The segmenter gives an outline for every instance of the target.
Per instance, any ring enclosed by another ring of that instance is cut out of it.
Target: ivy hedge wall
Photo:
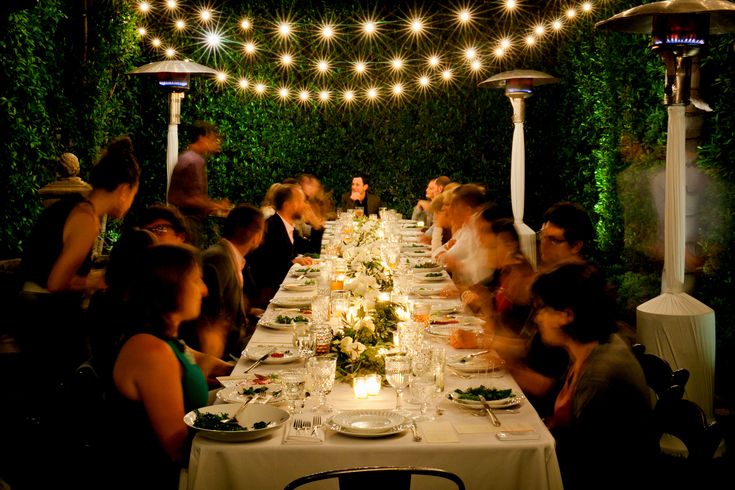
[[[595,31],[593,23],[641,2],[624,0],[609,2],[591,19],[580,21],[548,49],[531,57],[515,58],[516,65],[499,65],[489,74],[516,68],[538,69],[561,78],[560,84],[541,87],[527,103],[526,140],[526,222],[537,230],[544,209],[564,198],[581,203],[594,215],[598,236],[596,261],[605,268],[618,290],[623,317],[633,324],[635,306],[659,293],[661,262],[638,246],[657,224],[643,176],[663,167],[666,132],[662,62],[649,50],[647,37]],[[223,152],[209,161],[210,194],[237,202],[259,203],[269,184],[304,171],[316,174],[338,196],[348,189],[352,172],[365,171],[372,177],[371,188],[392,206],[408,214],[430,178],[443,173],[460,182],[486,182],[499,203],[509,206],[509,164],[512,135],[511,106],[500,90],[481,89],[469,82],[407,103],[336,109],[282,104],[272,99],[247,97],[234,90],[195,77],[182,105],[182,122],[203,119],[218,123],[224,137]],[[76,153],[87,173],[100,148],[112,137],[126,132],[132,137],[144,168],[141,189],[130,215],[133,220],[142,207],[164,199],[167,108],[165,97],[150,79],[125,75],[133,68],[155,59],[140,46],[135,30],[137,19],[125,0],[89,1],[88,36],[84,37],[82,2],[47,0],[30,9],[11,13],[0,20],[4,34],[0,42],[0,106],[4,143],[0,148],[2,194],[0,198],[0,259],[19,256],[28,231],[41,209],[37,188],[54,179],[52,162],[64,151]],[[701,61],[701,96],[715,111],[705,116],[697,166],[719,189],[715,215],[721,226],[698,241],[703,260],[695,274],[695,296],[717,310],[718,350],[733,352],[735,314],[730,297],[733,289],[733,215],[735,208],[734,138],[735,64],[732,36],[714,36]],[[347,13],[350,7],[337,2],[291,2],[304,17],[329,3]],[[719,354],[718,377],[733,371],[730,356]],[[272,10],[272,2],[246,2],[252,12]],[[242,2],[227,2],[227,8],[239,8]],[[540,10],[547,2],[530,2]]]

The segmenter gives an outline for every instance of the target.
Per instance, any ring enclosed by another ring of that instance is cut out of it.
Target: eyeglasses
[[[172,225],[164,224],[157,225],[145,228],[148,231],[158,236],[164,235],[169,231],[174,231],[174,227]]]
[[[539,230],[536,234],[538,241],[547,241],[555,246],[562,245],[560,244],[564,243],[568,240],[561,238],[562,239],[555,237],[544,234],[543,230]]]

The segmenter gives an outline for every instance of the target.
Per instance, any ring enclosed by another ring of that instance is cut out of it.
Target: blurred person
[[[44,210],[26,242],[21,268],[21,273],[25,281],[20,299],[28,321],[17,337],[22,349],[31,355],[57,361],[58,373],[77,366],[88,357],[82,326],[82,300],[84,295],[104,286],[103,270],[91,272],[93,247],[100,232],[103,217],[122,218],[130,208],[138,190],[140,167],[134,154],[132,141],[126,136],[115,140],[105,149],[90,175],[90,183],[93,189],[87,196],[71,195],[56,202]]]
[[[363,174],[358,174],[353,177],[351,185],[351,191],[344,193],[341,200],[341,210],[349,210],[358,207],[362,208],[365,215],[378,214],[379,209],[382,205],[381,200],[377,195],[368,192],[369,186],[368,178]]]
[[[427,186],[425,193],[426,199],[419,200],[413,210],[411,219],[415,221],[424,221],[425,227],[430,228],[433,223],[433,213],[430,209],[430,206],[433,200],[443,192],[445,185],[450,182],[449,178],[445,176],[441,176],[431,180]]]
[[[303,219],[309,229],[302,230],[303,236],[310,236],[310,228],[322,229],[327,220],[334,217],[334,206],[332,201],[331,192],[326,192],[322,184],[316,176],[309,174],[300,174],[297,180],[303,191],[306,197],[306,205]]]
[[[232,366],[218,359],[189,349],[178,337],[180,323],[199,317],[202,299],[207,293],[196,251],[193,247],[172,245],[156,245],[147,250],[130,284],[129,305],[136,321],[130,325],[129,333],[116,358],[112,373],[112,389],[109,395],[112,420],[116,421],[109,450],[111,463],[118,468],[110,485],[119,488],[177,488],[180,467],[187,461],[188,428],[183,419],[186,412],[205,406],[208,400],[208,379],[229,374]]]
[[[183,215],[176,207],[163,204],[155,204],[146,208],[143,212],[139,220],[140,227],[152,233],[156,236],[158,243],[177,244],[182,244],[187,242],[189,237],[189,230],[187,220]]]
[[[276,212],[274,205],[274,196],[276,192],[283,184],[281,183],[273,183],[268,189],[261,203],[260,208],[261,212],[266,220],[275,214]]]
[[[652,407],[649,391],[642,368],[629,347],[615,332],[617,328],[614,317],[615,301],[608,293],[605,280],[595,267],[582,263],[564,263],[538,277],[532,287],[536,323],[544,343],[564,349],[570,360],[561,389],[556,398],[553,415],[545,420],[556,441],[556,449],[565,489],[607,488],[618,489],[645,481],[644,475],[651,468],[659,448],[650,428]],[[622,458],[622,464],[615,463]]]
[[[305,194],[298,185],[288,184],[280,186],[275,192],[273,199],[276,213],[265,221],[265,236],[260,246],[252,252],[248,260],[252,266],[253,276],[259,292],[256,304],[260,307],[265,307],[269,301],[275,294],[293,264],[308,265],[313,263],[313,259],[299,255],[306,253],[319,253],[323,230],[313,230],[310,239],[305,239],[295,228],[296,222],[302,217],[306,203]]]
[[[201,247],[203,243],[203,227],[207,216],[214,215],[225,215],[231,207],[230,201],[226,200],[215,201],[209,197],[206,161],[208,157],[221,151],[221,137],[218,128],[213,124],[203,121],[197,121],[188,128],[189,144],[186,151],[180,154],[172,174],[168,194],[168,202],[176,206],[188,218],[191,235],[190,240],[196,245]]]
[[[530,287],[534,277],[533,268],[520,250],[520,241],[512,218],[496,218],[496,211],[491,207],[485,209],[478,217],[476,223],[479,234],[479,241],[488,258],[488,265],[493,271],[489,277],[462,291],[460,298],[473,312],[478,313],[486,320],[484,335],[492,339],[497,335],[509,337],[517,337],[526,323],[531,312],[530,297]],[[454,348],[468,348],[483,347],[491,343],[467,330],[457,330],[452,333],[449,341]]]
[[[447,208],[447,215],[452,225],[452,238],[432,254],[436,260],[445,265],[450,272],[455,283],[462,284],[473,284],[488,276],[492,271],[487,267],[485,255],[476,253],[479,246],[477,242],[477,234],[474,228],[474,221],[477,214],[489,201],[485,188],[476,184],[465,184],[456,188],[453,192]]]
[[[265,222],[259,209],[247,204],[241,204],[232,209],[224,221],[222,236],[218,243],[210,247],[201,254],[203,266],[203,278],[209,294],[204,298],[199,318],[182,326],[182,335],[189,345],[205,353],[223,359],[227,354],[239,357],[255,329],[256,321],[250,318],[250,306],[249,297],[253,297],[256,292],[249,265],[244,258],[259,246],[263,237]]]
[[[431,232],[430,239],[430,243],[432,253],[440,248],[451,239],[452,235],[450,222],[447,215],[447,206],[444,204],[450,199],[451,191],[445,191],[434,198],[431,203],[429,210],[433,217],[433,221],[432,225],[427,232]]]

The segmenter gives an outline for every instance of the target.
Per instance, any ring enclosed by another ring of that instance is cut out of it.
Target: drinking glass
[[[390,353],[384,356],[385,366],[385,376],[387,381],[396,391],[396,410],[405,414],[402,397],[403,391],[409,383],[411,364],[410,357],[404,352]]]
[[[433,345],[431,349],[431,360],[432,370],[435,380],[436,393],[440,394],[444,392],[445,388],[445,383],[446,351],[445,347]]]
[[[399,344],[402,350],[408,353],[409,357],[412,357],[417,350],[420,350],[423,341],[424,325],[420,323],[411,321],[401,322],[397,323],[397,328]]]
[[[355,207],[354,210],[354,215],[356,218],[360,218],[364,216],[364,208],[362,207]]]
[[[283,370],[280,374],[280,378],[283,392],[282,396],[287,401],[289,413],[293,414],[298,412],[303,406],[306,390],[306,371],[302,369]]]
[[[428,327],[430,322],[431,306],[430,302],[421,301],[412,302],[412,320],[416,322],[422,323],[426,327]]]
[[[315,323],[324,323],[328,321],[329,315],[329,296],[327,295],[320,294],[314,298],[311,305],[312,311],[312,321]]]
[[[326,412],[331,412],[332,408],[326,403],[326,397],[331,391],[335,382],[337,354],[331,353],[312,357],[308,360],[307,365],[313,384],[312,388],[317,394],[319,398],[319,404],[312,410],[317,411],[322,410]]]
[[[307,359],[315,354],[317,338],[314,332],[312,332],[311,326],[307,323],[298,322],[293,325],[293,345],[297,350],[301,358]]]
[[[435,380],[433,374],[429,373],[416,376],[411,376],[409,383],[412,399],[420,404],[420,416],[413,419],[417,421],[435,420],[432,416],[428,415],[429,402],[435,393]]]

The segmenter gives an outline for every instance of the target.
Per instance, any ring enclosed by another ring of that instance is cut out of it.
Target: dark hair
[[[450,178],[446,176],[440,176],[435,179],[435,184],[443,188],[444,187],[451,182]]]
[[[456,188],[453,192],[452,202],[461,202],[472,208],[477,208],[482,206],[488,202],[489,200],[486,190],[482,186],[475,184],[463,184]]]
[[[191,124],[187,128],[187,137],[190,144],[195,143],[200,137],[204,137],[213,134],[219,136],[219,130],[217,126],[208,122],[199,120]]]
[[[91,171],[90,176],[90,183],[94,189],[103,189],[110,192],[115,191],[121,184],[127,184],[132,187],[138,184],[140,176],[140,167],[134,153],[133,145],[131,139],[127,136],[122,136],[112,141],[103,151],[98,161]]]
[[[532,296],[537,307],[548,306],[558,311],[571,310],[574,318],[572,322],[562,327],[564,332],[578,342],[587,343],[595,341],[606,342],[611,334],[617,330],[615,319],[615,301],[609,291],[603,275],[597,268],[588,264],[566,263],[538,276],[531,288]]]
[[[222,233],[223,237],[235,243],[242,244],[249,242],[256,233],[264,228],[264,220],[262,212],[253,206],[246,204],[240,204],[231,210],[225,220]]]
[[[498,236],[506,243],[514,243],[517,251],[520,247],[520,239],[513,219],[507,218],[495,219],[490,224],[491,230],[493,234]]]
[[[570,202],[561,202],[554,205],[545,212],[543,218],[543,223],[548,222],[560,228],[564,231],[564,238],[569,244],[573,246],[579,242],[583,244],[581,251],[585,251],[590,247],[595,236],[595,232],[588,213],[578,204]]]
[[[200,261],[196,249],[187,245],[172,245],[162,244],[153,246],[144,251],[141,260],[141,266],[132,279],[130,289],[130,304],[141,322],[159,334],[163,334],[166,327],[164,319],[166,315],[179,309],[180,297],[186,275],[200,265]]]
[[[291,184],[283,184],[275,190],[273,197],[273,206],[277,211],[281,211],[286,202],[290,201],[293,197],[294,193],[298,186]]]
[[[184,234],[188,239],[189,233],[189,228],[187,220],[181,212],[176,207],[164,204],[155,204],[146,208],[142,213],[139,223],[143,228],[157,220],[164,220],[169,222],[172,226],[175,233],[180,234]]]
[[[353,174],[353,179],[358,178],[362,179],[363,185],[369,185],[369,180],[370,180],[366,174],[362,173],[355,173],[357,174]]]
[[[299,183],[297,179],[292,177],[288,177],[288,178],[283,179],[281,183],[284,184],[297,184]]]
[[[133,278],[138,272],[141,266],[142,258],[146,250],[156,243],[156,237],[151,233],[146,230],[138,228],[133,228],[124,232],[116,242],[110,252],[108,262],[105,269],[105,282],[110,289],[114,289],[123,293],[128,289]]]
[[[509,218],[509,214],[499,204],[492,202],[484,205],[479,214],[480,219],[489,223],[492,223],[497,220],[505,219]],[[511,223],[513,222],[511,219]]]

